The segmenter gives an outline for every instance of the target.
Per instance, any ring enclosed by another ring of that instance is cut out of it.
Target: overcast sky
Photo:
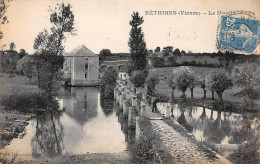
[[[129,23],[133,11],[138,11],[144,17],[143,30],[148,49],[153,49],[157,46],[163,47],[166,46],[172,46],[181,50],[196,52],[217,52],[216,43],[218,38],[216,38],[220,16],[218,15],[195,15],[191,16],[185,15],[180,16],[166,15],[156,15],[158,16],[145,15],[145,11],[155,10],[156,11],[186,11],[206,13],[209,11],[225,11],[244,10],[255,12],[256,16],[260,19],[260,0],[177,0],[130,0],[132,1],[124,0],[70,0],[75,17],[75,26],[77,30],[77,36],[68,38],[65,44],[65,51],[70,51],[79,45],[85,44],[93,52],[98,53],[101,49],[106,48],[110,49],[112,53],[121,52],[129,52],[128,42],[130,27]],[[49,15],[48,10],[49,6],[54,7],[57,2],[64,2],[59,0],[13,0],[8,10],[7,15],[9,23],[0,27],[4,34],[3,38],[0,42],[0,46],[7,44],[8,50],[10,42],[14,42],[18,51],[23,47],[28,53],[33,53],[33,42],[39,32],[46,28],[50,28]],[[257,53],[260,53],[260,48],[258,45]]]

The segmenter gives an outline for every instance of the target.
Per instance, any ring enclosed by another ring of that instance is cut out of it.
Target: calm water
[[[101,102],[99,92],[97,88],[71,88],[71,90],[64,91],[62,97],[58,99],[60,109],[63,109],[63,112],[53,113],[47,113],[32,119],[26,129],[26,135],[22,138],[13,139],[11,143],[0,152],[4,153],[6,152],[13,153],[18,153],[18,158],[29,159],[27,160],[33,159],[48,158],[66,154],[102,153],[117,153],[125,151],[127,148],[126,136],[124,135],[123,130],[114,107],[113,101]]]
[[[204,107],[200,107],[185,105],[181,105],[175,104],[172,111],[174,118],[183,126],[194,135],[195,138],[199,141],[203,141],[212,144],[217,148],[221,150],[222,153],[226,156],[231,153],[236,149],[237,149],[238,145],[255,137],[259,134],[259,130],[260,128],[259,123],[259,119],[256,115],[252,114],[241,115],[236,113],[216,111],[214,110],[208,109]]]

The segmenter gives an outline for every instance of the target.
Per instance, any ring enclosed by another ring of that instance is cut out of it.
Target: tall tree
[[[60,74],[59,70],[61,69],[63,62],[63,57],[60,56],[64,54],[64,42],[68,35],[74,36],[75,34],[74,19],[74,15],[71,9],[72,8],[70,4],[65,5],[64,3],[60,3],[62,4],[57,4],[57,6],[54,10],[50,9],[50,21],[52,24],[51,31],[49,32],[45,29],[41,32],[38,35],[34,42],[34,47],[36,56],[37,66],[37,73],[39,86],[43,88],[51,88],[53,83],[56,83],[55,79],[59,79],[58,75]]]
[[[66,40],[66,34],[74,36],[76,30],[74,26],[74,15],[72,11],[72,7],[69,3],[66,5],[63,3],[60,4],[58,4],[58,5],[54,10],[50,9],[51,14],[50,17],[50,21],[53,25],[53,27],[51,29],[52,33],[55,34],[56,39],[55,41],[56,47],[55,54],[58,55],[62,55],[64,51],[63,41]]]
[[[139,16],[139,13],[137,12],[133,12],[132,17],[132,19],[129,24],[131,25],[130,37],[129,40],[128,44],[130,48],[132,64],[133,66],[133,70],[143,70],[145,69],[147,64],[147,60],[146,57],[148,53],[146,48],[146,44],[144,40],[144,34],[142,31],[141,24],[144,22],[143,17]]]

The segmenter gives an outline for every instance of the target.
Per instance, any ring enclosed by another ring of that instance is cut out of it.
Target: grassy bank
[[[2,148],[8,144],[12,139],[18,137],[19,134],[24,131],[25,126],[27,126],[30,119],[30,118],[35,115],[16,111],[18,110],[14,109],[16,108],[20,108],[20,105],[23,105],[26,110],[25,108],[29,106],[24,106],[25,105],[29,105],[27,104],[26,104],[31,97],[29,98],[21,98],[21,97],[29,95],[36,94],[40,93],[40,91],[36,85],[30,84],[30,80],[26,77],[13,74],[6,74],[0,73],[0,109],[0,148]],[[7,106],[11,106],[15,105],[17,107],[11,108],[7,108],[3,103],[8,101],[9,105]],[[21,101],[19,99],[25,99]],[[0,161],[3,162],[5,161]]]

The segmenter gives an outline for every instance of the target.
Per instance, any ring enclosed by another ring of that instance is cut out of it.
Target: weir
[[[217,158],[213,161],[204,154],[198,147],[198,146],[182,135],[173,128],[163,121],[163,119],[169,119],[174,122],[179,126],[182,126],[177,122],[173,120],[175,119],[170,119],[172,117],[173,113],[172,114],[173,109],[171,103],[157,103],[157,113],[152,112],[152,104],[156,98],[148,95],[146,91],[139,88],[135,88],[133,84],[129,81],[125,80],[117,80],[115,89],[114,90],[114,98],[120,109],[122,109],[118,111],[121,112],[122,117],[127,123],[128,129],[135,129],[135,137],[137,141],[144,135],[142,130],[141,123],[141,118],[146,118],[150,120],[152,127],[156,134],[160,136],[161,142],[165,147],[164,151],[171,155],[170,161],[165,159],[161,159],[160,155],[156,152],[156,156],[159,156],[160,163],[172,162],[173,163],[230,163],[228,160],[218,154],[215,153]],[[190,149],[185,150],[188,144]]]

